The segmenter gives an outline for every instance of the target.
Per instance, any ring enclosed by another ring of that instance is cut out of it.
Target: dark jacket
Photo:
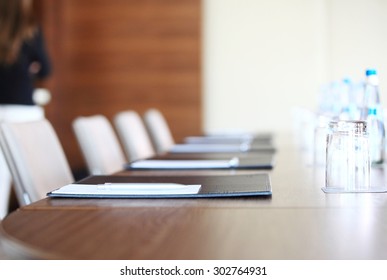
[[[41,30],[38,30],[35,37],[23,44],[17,61],[11,65],[0,64],[0,104],[34,105],[32,97],[34,86],[34,80],[44,78],[50,74],[51,70],[50,62],[45,47],[43,37]],[[36,75],[32,75],[29,70],[31,63],[35,61],[41,65],[40,71]]]

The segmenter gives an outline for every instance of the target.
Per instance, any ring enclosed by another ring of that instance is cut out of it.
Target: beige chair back
[[[154,156],[156,153],[148,133],[144,124],[141,118],[137,112],[130,110],[124,111],[117,114],[114,119],[115,126],[122,145],[129,161],[135,161],[135,160],[148,158]]]
[[[107,175],[122,170],[124,165],[127,161],[117,136],[109,120],[104,115],[95,115],[91,116],[81,116],[76,118],[73,122],[73,128],[74,132],[87,166],[88,170],[91,175]]]
[[[146,111],[144,115],[144,122],[157,153],[162,153],[167,151],[172,148],[175,142],[170,129],[166,120],[163,114],[158,110],[153,108]]]
[[[8,165],[14,181],[15,191],[18,201],[21,206],[25,205],[46,197],[47,192],[51,191],[74,181],[73,175],[63,150],[56,133],[48,120],[44,119],[39,121],[15,123],[9,123],[5,122],[0,124],[0,142]]]

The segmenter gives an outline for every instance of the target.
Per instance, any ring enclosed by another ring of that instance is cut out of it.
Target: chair
[[[127,157],[130,161],[134,161],[140,159],[148,158],[153,156],[157,153],[153,147],[151,140],[144,124],[141,118],[138,113],[134,111],[129,110],[127,111],[119,112],[114,119],[114,123],[119,137]]]
[[[3,122],[0,126],[0,141],[2,149],[13,179],[16,197],[20,206],[26,205],[45,197],[48,192],[68,184],[74,182],[74,178],[60,142],[51,124],[47,119],[37,121],[14,123]]]
[[[171,131],[165,118],[163,114],[159,110],[152,108],[147,110],[144,114],[144,122],[146,126],[152,141],[157,153],[162,153],[168,151],[174,144],[175,146],[175,141],[172,135]]]
[[[123,169],[124,164],[127,162],[119,141],[111,124],[105,116],[101,115],[95,115],[91,116],[81,116],[76,118],[72,123],[74,132],[87,166],[88,170],[91,175],[104,175],[113,173]]]
[[[7,215],[9,211],[10,205],[11,190],[12,180],[10,172],[6,161],[2,151],[0,150],[0,219],[2,219]]]
[[[40,106],[0,106],[0,120],[4,122],[25,122],[30,121],[41,120],[44,116],[44,109]],[[8,214],[11,209],[12,203],[11,205],[12,191],[12,176],[9,169],[5,158],[0,148],[0,219],[4,218]]]

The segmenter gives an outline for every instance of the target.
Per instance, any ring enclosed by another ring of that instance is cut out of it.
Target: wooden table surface
[[[273,195],[268,198],[160,199],[63,199],[47,198],[13,212],[3,220],[0,229],[4,246],[10,254],[16,257],[66,259],[248,259],[387,259],[387,193],[325,194],[321,189],[324,185],[324,167],[308,164],[304,152],[300,151],[292,141],[291,136],[277,138],[276,166],[270,173]],[[384,169],[375,169],[371,171],[373,184],[386,185]],[[219,173],[267,172],[268,171],[181,171],[188,174]],[[122,171],[120,175],[141,174],[148,171]],[[171,171],[158,171],[151,174],[173,175]]]

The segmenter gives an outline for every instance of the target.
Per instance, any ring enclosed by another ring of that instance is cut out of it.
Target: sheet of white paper
[[[234,144],[236,145],[244,143],[249,144],[252,142],[253,138],[249,137],[234,137],[236,138],[228,137],[207,136],[189,136],[184,139],[184,140],[186,144]]]
[[[142,160],[136,161],[130,164],[131,169],[132,168],[158,169],[197,169],[220,168],[229,168],[237,165],[237,159],[231,159],[229,160]]]
[[[232,152],[243,152],[248,150],[249,149],[248,145],[241,144],[175,144],[170,150],[170,152],[175,153],[187,153],[194,152],[198,153],[205,152],[203,153],[220,152],[225,152],[223,153]]]
[[[178,194],[197,194],[202,186],[200,185],[187,185],[171,183],[108,183],[104,184],[100,184],[96,185],[90,184],[72,184],[66,185],[56,190],[52,191],[53,194],[63,194],[70,195],[68,194],[79,195],[160,195],[167,194],[165,195]]]

